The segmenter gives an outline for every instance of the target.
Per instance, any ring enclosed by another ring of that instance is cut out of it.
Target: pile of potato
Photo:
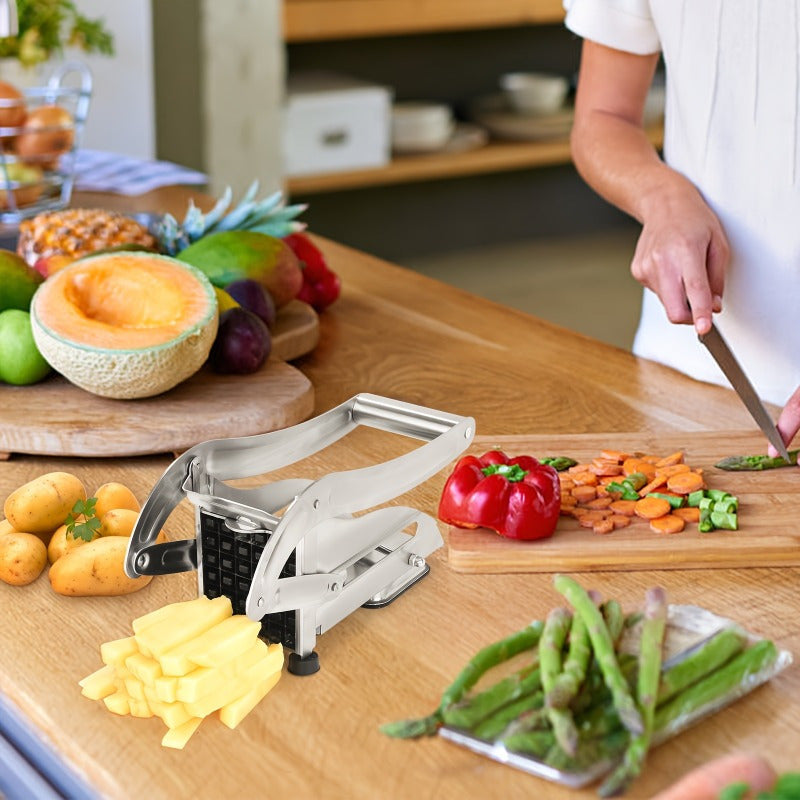
[[[4,504],[5,519],[0,520],[0,580],[15,586],[29,585],[40,576],[49,562],[49,579],[54,590],[60,594],[74,596],[121,595],[139,590],[150,582],[151,576],[130,579],[124,572],[124,561],[129,537],[137,520],[140,506],[132,491],[121,483],[111,482],[101,485],[92,496],[96,498],[95,513],[99,526],[91,541],[72,536],[68,531],[67,520],[77,502],[87,500],[86,488],[79,478],[68,472],[50,472],[21,486],[9,495]]]

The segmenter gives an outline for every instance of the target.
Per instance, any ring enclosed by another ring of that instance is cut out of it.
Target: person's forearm
[[[662,161],[642,127],[617,115],[594,109],[576,117],[571,139],[573,160],[579,173],[590,186],[605,199],[643,224],[656,203],[662,211],[669,206],[671,199],[697,191],[690,182]]]

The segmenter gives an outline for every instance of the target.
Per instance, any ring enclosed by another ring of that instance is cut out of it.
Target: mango
[[[29,310],[31,300],[39,284],[43,281],[43,277],[35,270],[28,266],[24,259],[12,251],[0,250],[0,311],[10,309]]]
[[[215,287],[223,288],[237,280],[251,279],[261,283],[268,291],[278,309],[297,296],[303,283],[302,272],[299,260],[289,246],[281,239],[254,231],[233,230],[208,234],[178,253],[177,258],[200,269]]]

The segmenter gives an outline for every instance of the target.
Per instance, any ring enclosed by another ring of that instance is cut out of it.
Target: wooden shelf
[[[560,23],[564,18],[562,0],[284,0],[283,9],[284,39],[290,43],[336,39],[409,34],[535,24]]]
[[[494,141],[481,148],[467,152],[432,154],[396,157],[387,165],[380,168],[320,174],[288,178],[286,184],[288,194],[294,197],[311,194],[429,180],[442,179],[568,163],[571,159],[568,139],[559,139],[548,141],[524,142]],[[648,137],[658,148],[662,145],[663,127],[659,124],[648,128]]]

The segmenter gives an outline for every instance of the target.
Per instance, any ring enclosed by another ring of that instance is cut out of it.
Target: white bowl
[[[392,148],[398,151],[416,151],[435,150],[444,146],[453,134],[454,122],[451,109],[447,105],[430,102],[402,102],[392,105]]]
[[[566,77],[552,73],[536,72],[516,72],[502,75],[500,79],[500,85],[511,108],[521,113],[536,114],[543,114],[556,112],[563,106],[569,89],[569,81]]]

